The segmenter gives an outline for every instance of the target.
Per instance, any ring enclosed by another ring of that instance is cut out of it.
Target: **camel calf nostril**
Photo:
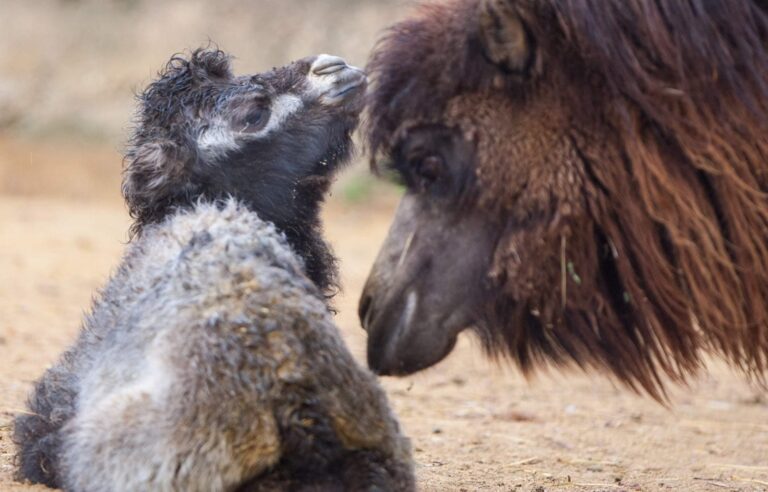
[[[344,59],[336,56],[328,55],[319,55],[312,65],[311,68],[311,72],[316,75],[323,76],[332,74],[347,68],[347,64]]]

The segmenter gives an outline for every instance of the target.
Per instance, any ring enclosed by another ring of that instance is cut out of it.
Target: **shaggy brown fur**
[[[492,353],[508,352],[525,371],[548,361],[606,370],[631,387],[664,399],[662,373],[680,382],[700,368],[704,352],[716,352],[763,383],[768,364],[768,17],[765,4],[751,0],[716,1],[650,0],[507,0],[507,5],[523,22],[533,54],[523,70],[511,70],[492,64],[481,51],[477,0],[453,0],[444,4],[423,6],[415,17],[393,27],[379,45],[369,66],[374,83],[368,129],[369,145],[377,158],[393,158],[405,128],[429,122],[457,128],[475,147],[474,158],[465,165],[473,167],[479,199],[473,204],[499,232],[488,274],[493,283],[485,298],[491,304],[475,322]]]

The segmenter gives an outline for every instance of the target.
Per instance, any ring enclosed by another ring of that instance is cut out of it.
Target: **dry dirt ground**
[[[413,445],[420,488],[427,491],[494,490],[502,491],[599,490],[768,490],[768,405],[767,394],[749,386],[719,363],[687,389],[675,387],[670,409],[611,385],[607,379],[596,375],[549,373],[527,382],[516,370],[501,368],[484,360],[476,343],[469,337],[462,340],[452,356],[438,366],[413,377],[382,381]],[[104,177],[82,163],[102,159],[119,168],[119,155],[110,148],[80,153],[76,144],[43,146],[0,138],[0,490],[25,491],[45,489],[13,482],[13,449],[10,439],[12,415],[24,409],[24,399],[32,383],[76,336],[82,312],[88,308],[91,296],[118,263],[126,237],[127,217],[117,195],[118,178],[114,172]],[[357,298],[378,247],[386,231],[396,198],[392,191],[376,188],[366,201],[351,203],[336,193],[326,209],[327,234],[340,258],[346,292],[338,300],[338,323],[354,354],[364,362],[364,336],[355,314]]]

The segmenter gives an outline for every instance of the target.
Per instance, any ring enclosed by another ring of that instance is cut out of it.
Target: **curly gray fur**
[[[38,385],[36,400],[53,419],[66,421],[58,434],[58,457],[48,457],[47,466],[55,478],[50,484],[77,491],[138,490],[328,490],[408,490],[413,488],[409,443],[403,436],[374,377],[355,363],[342,341],[317,287],[303,275],[303,265],[276,228],[232,200],[222,204],[202,203],[159,224],[147,226],[140,238],[129,246],[122,263],[97,300],[76,344]],[[26,415],[17,419],[17,434],[30,421],[41,417]]]

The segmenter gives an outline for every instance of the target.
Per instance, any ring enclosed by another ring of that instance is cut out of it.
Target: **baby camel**
[[[350,153],[350,134],[358,122],[366,76],[337,57],[321,54],[260,75],[233,77],[227,55],[217,50],[197,50],[188,57],[175,56],[141,96],[138,123],[127,154],[123,190],[134,224],[132,241],[120,266],[92,306],[77,343],[39,380],[29,401],[30,414],[17,417],[14,436],[19,449],[20,478],[77,491],[158,490],[210,491],[317,490],[410,490],[414,488],[409,442],[401,432],[374,377],[353,360],[335,328],[326,302],[335,287],[335,262],[321,235],[318,211],[332,175]]]

